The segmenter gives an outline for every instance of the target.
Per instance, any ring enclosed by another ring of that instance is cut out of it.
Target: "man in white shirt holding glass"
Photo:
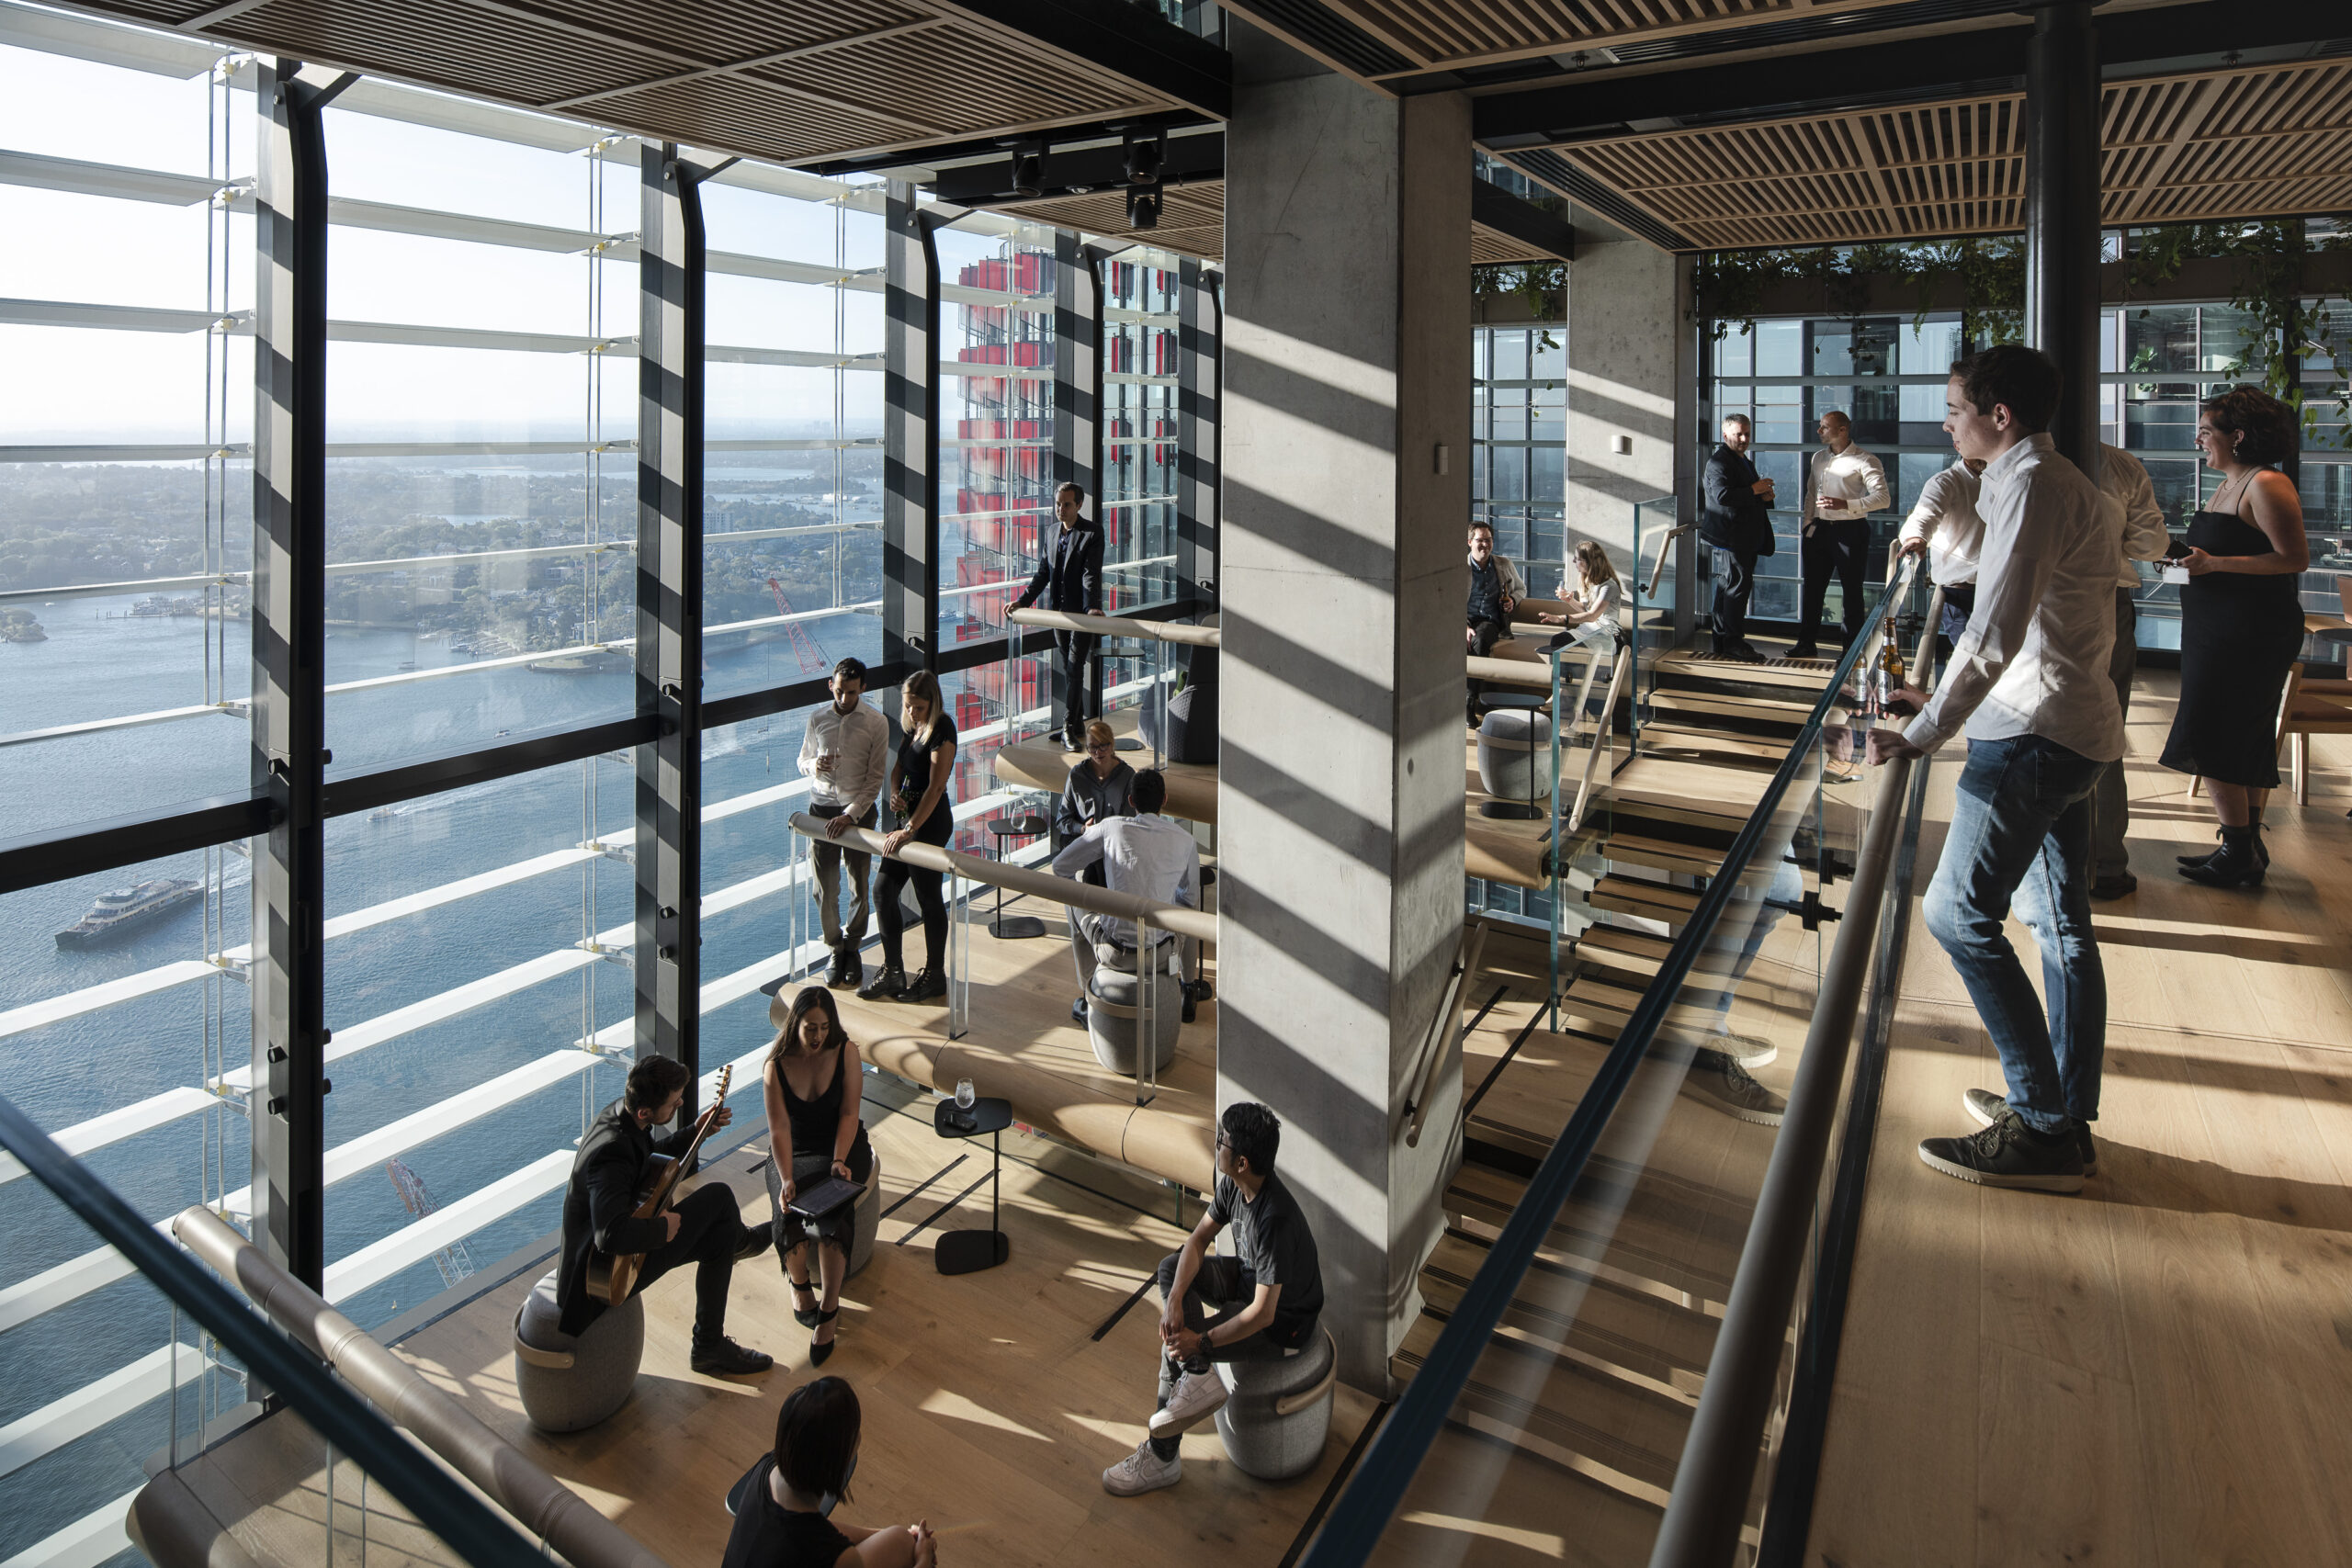
[[[1963,732],[1969,747],[1940,859],[1925,902],[1925,922],[1959,971],[2001,1059],[2008,1094],[1967,1089],[1962,1107],[1985,1126],[1973,1136],[1923,1140],[1919,1155],[1932,1169],[1984,1186],[2076,1192],[2097,1162],[2087,1123],[2097,1119],[2107,1010],[2106,983],[2088,905],[2093,793],[2104,768],[2124,751],[2122,717],[2109,674],[2120,541],[2097,486],[2057,453],[2048,434],[2063,388],[2058,367],[2037,351],[2004,344],[1961,360],[1948,383],[1946,426],[1961,457],[1984,459],[1978,505],[1984,525],[1974,611],[1932,699],[1906,687],[1898,705],[1920,710],[1905,729],[1873,728],[1867,742],[1871,761],[1927,755]],[[2047,1014],[2003,928],[2013,907],[2041,951]]]
[[[873,828],[877,820],[876,802],[888,773],[889,728],[887,719],[862,702],[867,669],[854,657],[840,660],[829,681],[831,702],[809,716],[798,757],[801,773],[811,780],[810,814],[826,821],[828,836],[810,844],[824,937],[833,955],[826,984],[833,987],[855,987],[863,982],[862,948],[870,914],[868,883],[871,856],[862,850],[845,850],[836,840],[852,827]],[[845,859],[852,886],[851,914],[845,922],[839,918],[840,872]]]
[[[1887,509],[1891,502],[1881,460],[1853,444],[1848,414],[1833,409],[1821,415],[1816,430],[1824,445],[1811,457],[1802,507],[1801,560],[1803,581],[1798,641],[1788,657],[1795,659],[1817,658],[1816,637],[1829,579],[1835,574],[1841,583],[1844,642],[1849,646],[1859,634],[1864,615],[1863,585],[1870,552],[1870,513]]]
[[[1976,508],[1984,462],[1962,457],[1928,478],[1899,534],[1895,554],[1889,563],[1890,581],[1904,556],[1924,554],[1928,560],[1932,582],[1945,593],[1939,632],[1956,647],[1973,605],[1978,559],[1984,526]]]

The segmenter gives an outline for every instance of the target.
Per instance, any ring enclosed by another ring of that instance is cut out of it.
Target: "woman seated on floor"
[[[854,1201],[812,1219],[789,1208],[796,1196],[831,1176],[863,1189],[872,1173],[873,1155],[862,1120],[862,1068],[858,1048],[843,1030],[831,992],[819,984],[799,990],[764,1065],[763,1077],[771,1152],[765,1178],[775,1204],[776,1247],[796,1297],[795,1319],[812,1330],[811,1366],[820,1365],[832,1354],[841,1286],[845,1277],[855,1207]],[[807,1243],[816,1239],[822,1307],[809,1285]]]
[[[859,1401],[845,1380],[822,1376],[793,1391],[785,1400],[777,1419],[774,1446],[736,1485],[728,1498],[734,1520],[721,1568],[937,1568],[936,1538],[925,1519],[912,1525],[865,1529],[836,1523],[830,1517],[837,1502],[846,1498],[858,1457],[862,1420]]]

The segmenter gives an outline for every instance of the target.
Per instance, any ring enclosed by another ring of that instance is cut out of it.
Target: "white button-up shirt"
[[[1850,442],[1842,453],[1824,446],[1813,455],[1802,506],[1803,523],[1808,526],[1816,521],[1859,521],[1871,513],[1887,509],[1891,503],[1881,460]],[[1846,507],[1821,513],[1818,499],[1826,496],[1845,500]]]
[[[1059,852],[1052,863],[1055,874],[1074,878],[1087,866],[1099,861],[1104,864],[1105,883],[1111,890],[1198,908],[1199,871],[1198,846],[1191,832],[1158,813],[1100,819]],[[1115,919],[1110,922],[1114,941],[1131,949],[1136,945],[1132,921]],[[1150,933],[1154,945],[1170,938],[1170,933],[1156,929]]]
[[[1932,752],[1955,733],[1987,741],[2036,734],[2095,761],[2115,761],[2125,751],[2122,715],[2107,671],[2115,631],[2114,587],[2120,546],[2098,488],[2058,454],[2046,433],[2021,439],[1991,462],[1981,479],[1978,510],[1984,524],[1976,602],[1940,688],[1903,733],[1913,745]]]
[[[1900,544],[1924,543],[1933,582],[1947,587],[1974,583],[1984,526],[1977,509],[1981,479],[1957,460],[1928,479],[1900,534]]]
[[[2109,521],[2120,536],[2121,558],[2116,586],[2137,591],[2141,584],[2135,561],[2161,559],[2169,547],[2170,536],[2163,513],[2154,497],[2152,479],[2141,460],[2120,448],[2103,443],[2100,489],[2110,514]]]
[[[800,769],[811,781],[811,814],[820,816],[843,813],[859,818],[875,804],[888,773],[888,721],[861,700],[847,716],[838,712],[830,701],[808,718],[798,759]],[[815,765],[820,756],[830,750],[833,757],[830,776],[818,774]]]

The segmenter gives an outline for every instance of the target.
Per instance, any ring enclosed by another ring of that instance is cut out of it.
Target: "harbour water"
[[[330,821],[326,876],[328,919],[599,838],[627,843],[634,814],[632,768],[610,755]],[[632,868],[607,857],[522,880],[334,938],[326,948],[328,1019],[338,1033],[631,921]],[[549,1055],[630,1015],[631,969],[606,958],[345,1057],[330,1066],[327,1145],[334,1146]],[[5,1037],[10,1099],[52,1131],[205,1079],[209,1002],[215,1016],[214,1059],[234,1069],[250,1060],[249,994],[241,979],[198,980]],[[246,788],[246,721],[207,714],[0,749],[0,838],[65,829]],[[201,703],[206,623],[194,618],[126,617],[130,600],[71,600],[39,609],[49,641],[0,647],[0,732],[15,733]],[[517,664],[331,694],[333,777],[628,712],[632,674],[534,672]],[[215,851],[212,913],[192,903],[119,940],[81,951],[59,949],[54,933],[85,915],[97,893],[155,877],[205,877],[208,856],[195,852],[0,897],[0,1011],[205,954],[208,919],[218,948],[250,940],[249,867],[243,858]],[[171,1321],[162,1296],[134,1278],[0,1335],[0,1427],[157,1350]],[[604,1065],[409,1149],[402,1156],[438,1201],[454,1201],[572,1144],[585,1112],[618,1093],[621,1072]],[[160,1400],[0,1480],[0,1541],[26,1544],[70,1523],[96,1500],[132,1491],[166,1433]],[[188,1117],[91,1155],[87,1163],[151,1220],[247,1183],[248,1156],[243,1114],[223,1109]],[[801,716],[784,713],[706,738],[706,800],[716,803],[797,777]],[[93,1235],[33,1181],[9,1182],[0,1292],[91,1250]],[[718,889],[784,863],[792,852],[785,805],[736,814],[706,828],[705,886]],[[411,1219],[384,1168],[369,1165],[330,1187],[326,1212],[329,1268]],[[337,629],[326,647],[330,682],[368,681],[452,663],[446,641],[399,631]],[[707,920],[702,966],[707,978],[753,964],[785,948],[786,906],[772,897]],[[711,695],[786,683],[801,675],[791,646],[779,640],[715,660],[706,675]],[[429,1259],[341,1303],[364,1325],[387,1322],[444,1287]],[[467,1239],[471,1262],[485,1267],[556,1226],[559,1198],[551,1194]],[[705,1019],[705,1060],[731,1059],[765,1038],[764,999],[754,995]],[[847,612],[807,623],[826,658],[878,654],[879,621]],[[244,693],[249,630],[229,625],[229,694]]]

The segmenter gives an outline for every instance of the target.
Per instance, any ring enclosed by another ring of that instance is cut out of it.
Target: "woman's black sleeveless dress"
[[[793,1148],[786,1154],[796,1186],[806,1190],[831,1173],[832,1147],[841,1115],[847,1066],[845,1043],[837,1048],[837,1063],[831,1084],[813,1100],[798,1100],[779,1066],[778,1077],[792,1134]],[[813,1222],[785,1208],[777,1160],[772,1158],[764,1173],[776,1214],[776,1239],[780,1252],[797,1247],[811,1235],[847,1247],[852,1223],[852,1207],[846,1206]],[[862,1186],[869,1177],[873,1153],[862,1121],[847,1159],[853,1180]]]
[[[2296,574],[2246,575],[2211,571],[2182,584],[2180,695],[2162,761],[2166,768],[2249,788],[2278,786],[2277,716],[2287,676],[2301,649],[2305,634]],[[2200,509],[2191,516],[2185,542],[2215,557],[2253,557],[2273,553],[2267,535],[2244,517]]]

